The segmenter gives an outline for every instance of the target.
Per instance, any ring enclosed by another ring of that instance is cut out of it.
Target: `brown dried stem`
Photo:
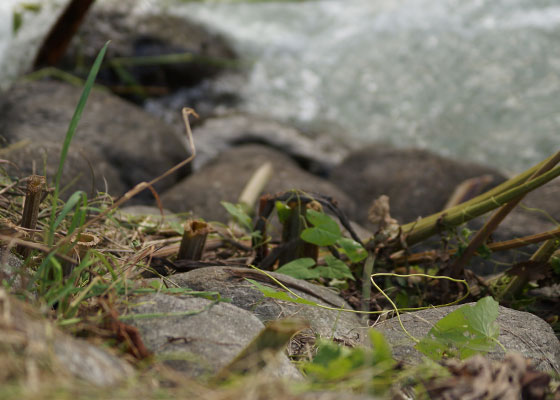
[[[550,240],[555,241],[560,238],[560,228],[536,234],[500,242],[491,243],[486,246],[492,252],[504,251]],[[434,250],[426,251],[425,252],[417,253],[407,256],[398,253],[392,254],[391,259],[395,264],[400,265],[407,263],[410,264],[416,264],[430,262],[434,261],[438,256],[438,252]],[[453,255],[457,251],[453,249],[446,252],[447,255]]]
[[[46,179],[44,176],[32,175],[28,179],[21,226],[24,229],[32,231],[36,229],[38,218],[39,208],[41,201],[43,189],[46,183]],[[24,259],[28,257],[31,251],[30,247],[20,244],[16,247],[16,252],[21,255]]]
[[[201,260],[207,236],[210,230],[208,224],[201,220],[190,220],[185,223],[184,232],[177,257],[177,260]]]

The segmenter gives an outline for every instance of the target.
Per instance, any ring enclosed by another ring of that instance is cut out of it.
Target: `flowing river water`
[[[389,142],[398,146],[429,148],[443,155],[486,163],[510,172],[520,171],[558,150],[560,137],[560,2],[553,0],[322,0],[299,2],[261,2],[161,0],[136,0],[133,12],[166,12],[199,21],[229,37],[241,55],[252,61],[247,83],[241,90],[244,110],[274,117],[313,129],[324,130],[354,147],[377,141]],[[30,62],[30,38],[43,36],[50,25],[40,21],[31,12],[23,11],[25,29],[13,36],[10,20],[14,10],[22,9],[19,0],[0,0],[0,35],[3,39],[13,37],[9,45],[0,39],[0,81],[13,78],[21,65]],[[68,0],[43,0],[41,10],[58,9]],[[115,0],[98,0],[100,4]]]
[[[265,114],[304,125],[331,127],[330,131],[355,146],[366,142],[385,141],[400,146],[429,148],[441,154],[486,163],[511,172],[522,170],[558,150],[560,142],[560,5],[558,1],[528,0],[324,0],[292,3],[278,2],[226,4],[219,2],[200,4],[172,1],[173,12],[199,20],[230,37],[241,54],[254,60],[248,83],[243,90],[244,109],[260,114]]]

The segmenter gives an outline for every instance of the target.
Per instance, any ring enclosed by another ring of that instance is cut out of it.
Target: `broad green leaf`
[[[327,246],[335,244],[341,237],[341,232],[337,223],[329,216],[327,214],[310,209],[308,209],[306,213],[306,218],[313,226],[304,230],[301,235],[301,238],[305,241],[320,246]]]
[[[498,315],[498,304],[489,296],[478,301],[475,306],[466,305],[454,311],[437,322],[427,335],[414,347],[429,357],[435,360],[439,360],[445,355],[453,355],[463,359],[478,353],[485,353],[494,350],[499,333],[499,328],[495,321]]]
[[[168,222],[171,228],[172,229],[180,235],[182,236],[184,233],[184,224],[180,222],[172,220],[168,221]]]
[[[222,201],[221,204],[232,217],[238,223],[249,231],[252,231],[252,221],[250,216],[244,211],[242,206],[238,204],[233,204],[228,202]]]
[[[265,297],[273,298],[294,303],[310,305],[315,306],[319,305],[315,302],[311,301],[301,298],[296,298],[292,297],[288,294],[286,292],[276,291],[272,289],[260,284],[253,280],[245,278],[246,280],[253,284]]]
[[[283,265],[275,271],[299,279],[318,279],[320,276],[320,268],[310,269],[315,265],[315,261],[311,258],[300,258]]]
[[[320,270],[320,276],[325,278],[332,279],[350,279],[355,280],[354,276],[348,266],[343,262],[335,257],[331,255],[326,255],[324,259],[327,265],[325,266],[319,267],[316,269]]]
[[[344,347],[336,345],[336,344],[330,341],[322,339],[319,339],[317,345],[317,354],[312,358],[312,363],[317,365],[328,366],[332,362],[343,355]]]
[[[390,346],[385,338],[382,333],[374,329],[369,330],[370,341],[372,345],[373,353],[374,356],[372,361],[374,365],[382,361],[392,360],[392,351]]]
[[[357,242],[352,239],[348,238],[342,238],[337,241],[337,244],[340,246],[343,253],[346,254],[352,263],[357,263],[363,260],[367,257],[367,252],[360,243]]]
[[[499,304],[492,297],[488,296],[481,299],[472,307],[464,307],[463,312],[468,323],[471,328],[476,331],[487,337],[493,338],[497,339],[499,334],[499,325],[495,322],[499,313]]]
[[[311,378],[316,381],[331,382],[343,379],[347,377],[354,371],[365,366],[366,354],[367,350],[360,347],[353,348],[351,349],[337,344],[330,341],[320,341],[318,347],[317,353],[312,362],[304,364],[304,369]]]

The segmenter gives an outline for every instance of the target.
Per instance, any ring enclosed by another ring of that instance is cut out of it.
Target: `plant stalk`
[[[29,177],[27,185],[21,227],[31,231],[36,229],[38,218],[39,208],[41,201],[43,190],[46,183],[46,178],[43,176],[33,175]],[[25,260],[30,255],[31,251],[30,247],[21,244],[16,247],[16,252],[22,256]]]
[[[197,261],[201,259],[208,234],[210,230],[208,225],[206,222],[199,220],[190,220],[186,222],[183,236],[177,257],[177,260],[192,260]]]
[[[434,214],[419,221],[407,224],[401,227],[407,244],[409,246],[416,244],[437,233],[444,227],[449,226],[456,226],[475,218],[535,189],[541,186],[560,175],[560,167],[556,167],[532,180],[527,181],[530,172],[534,173],[538,168],[546,163],[546,161],[529,170],[515,178],[508,181],[484,194],[453,208]]]
[[[505,218],[521,201],[524,197],[526,193],[522,193],[499,208],[477,233],[476,233],[463,253],[451,266],[449,272],[451,277],[457,277],[462,274],[466,266],[479,247],[483,245],[491,234]],[[557,152],[552,158],[548,159],[546,163],[537,169],[529,178],[529,182],[554,168],[554,166],[560,162],[560,152]]]

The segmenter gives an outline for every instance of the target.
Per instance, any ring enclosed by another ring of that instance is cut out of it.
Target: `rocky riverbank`
[[[76,190],[85,191],[91,199],[99,190],[117,198],[138,183],[149,181],[191,155],[180,122],[180,106],[194,106],[203,118],[193,123],[193,138],[198,153],[192,164],[155,185],[157,197],[167,214],[180,214],[174,222],[181,226],[186,215],[227,225],[231,218],[220,202],[237,203],[240,194],[254,172],[268,162],[273,169],[262,194],[270,194],[295,189],[331,197],[354,224],[360,236],[369,237],[379,228],[367,218],[372,202],[382,195],[388,195],[391,215],[402,225],[444,209],[460,188],[468,187],[461,200],[468,199],[508,179],[493,167],[461,162],[418,149],[397,149],[382,143],[358,149],[349,148],[319,133],[302,132],[293,126],[235,110],[234,92],[220,92],[221,82],[242,80],[242,72],[234,73],[219,63],[208,69],[207,59],[236,61],[235,54],[223,39],[172,19],[163,21],[151,16],[136,29],[127,15],[117,8],[108,15],[106,10],[91,13],[80,34],[89,41],[80,49],[75,42],[64,65],[70,65],[79,50],[88,61],[108,35],[114,40],[108,63],[131,58],[191,51],[196,61],[169,66],[137,65],[130,70],[137,83],[135,93],[123,91],[114,68],[108,68],[99,78],[108,87],[95,89],[90,96],[69,153],[61,183],[65,199]],[[168,367],[191,378],[208,378],[220,373],[265,329],[265,325],[284,318],[297,317],[307,320],[307,328],[290,341],[288,352],[291,357],[310,356],[317,339],[329,339],[349,347],[371,347],[367,322],[355,314],[335,312],[315,305],[351,310],[357,303],[327,288],[270,271],[270,275],[284,284],[300,297],[317,305],[289,303],[266,297],[243,278],[256,276],[229,255],[235,254],[246,263],[251,249],[240,243],[241,253],[230,250],[187,272],[171,274],[163,280],[135,275],[138,288],[160,288],[152,293],[137,296],[125,307],[129,325],[114,323],[132,337],[138,351],[156,355]],[[21,81],[15,84],[0,100],[0,132],[3,166],[8,176],[23,178],[36,172],[52,179],[58,167],[60,149],[82,88],[54,80]],[[97,385],[111,385],[133,376],[128,364],[90,345],[59,332],[54,342],[47,336],[33,336],[35,331],[52,329],[43,319],[31,328],[26,316],[33,314],[5,291],[0,291],[4,311],[0,324],[7,333],[16,330],[21,337],[46,348],[39,358],[50,352],[66,372]],[[500,306],[497,322],[500,327],[499,341],[507,348],[533,360],[539,371],[560,371],[560,344],[549,324],[536,316]],[[556,227],[550,216],[560,216],[558,200],[560,184],[557,180],[530,194],[524,203],[526,207],[513,212],[496,233],[496,239],[503,240],[540,233]],[[395,360],[409,365],[420,362],[419,354],[403,335],[398,321],[393,318],[376,325],[393,347]],[[417,337],[423,336],[436,321],[456,308],[446,308],[408,313],[402,323]],[[269,362],[267,375],[302,380],[301,374],[283,353]],[[137,218],[158,213],[154,197],[147,190],[130,202],[152,207],[119,211]],[[12,279],[23,266],[23,261],[3,249],[3,274]],[[151,256],[131,241],[133,267],[150,263]],[[155,88],[165,88],[167,98],[156,106],[142,97]],[[185,89],[192,92],[193,104],[173,105],[173,94]],[[494,265],[485,261],[471,268],[484,275],[493,272]],[[502,256],[509,263],[528,258],[517,252]],[[156,233],[158,243],[163,243],[176,233]],[[179,296],[165,290],[160,281],[168,288],[185,289]],[[493,351],[490,358],[504,360],[504,351]],[[103,244],[126,246],[111,236]],[[278,286],[263,278],[261,284],[278,290]],[[82,350],[72,350],[73,359],[63,350],[77,346]],[[151,103],[158,116],[145,110]],[[147,235],[134,238],[150,243]],[[107,90],[112,87],[120,96]]]

